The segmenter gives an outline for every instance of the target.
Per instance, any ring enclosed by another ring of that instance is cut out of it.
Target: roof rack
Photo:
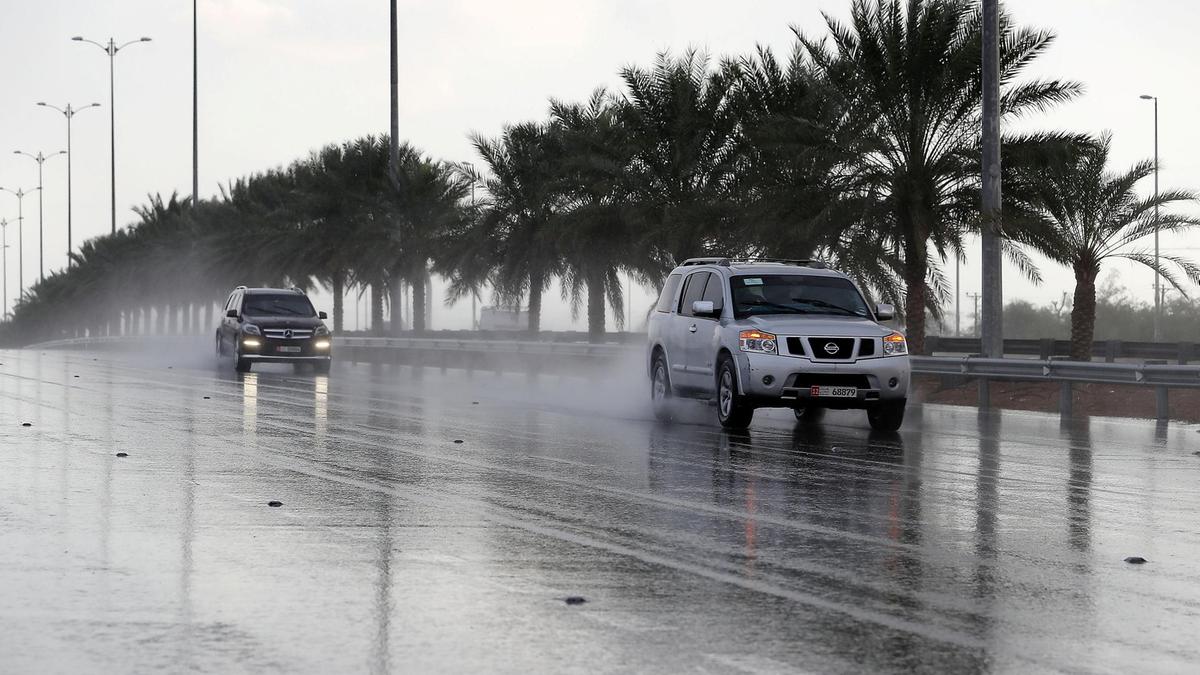
[[[247,286],[243,285],[238,285],[240,286],[236,286],[234,290],[246,290],[247,288]]]
[[[730,262],[728,258],[720,257],[702,257],[700,258],[690,258],[681,263],[680,266],[692,266],[709,264],[723,266],[729,266]]]
[[[734,258],[722,257],[704,257],[702,258],[691,258],[684,261],[680,266],[715,265],[726,267],[737,264],[769,263],[809,267],[816,269],[827,269],[827,264],[821,259],[792,259],[757,257]]]
[[[728,260],[729,264],[736,264],[771,263],[809,267],[816,269],[826,269],[827,265],[824,260],[816,259],[791,259],[758,257],[749,257],[745,258],[737,258]]]

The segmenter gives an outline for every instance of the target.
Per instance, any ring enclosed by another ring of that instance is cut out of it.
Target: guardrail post
[[[1169,398],[1169,388],[1162,386],[1155,388],[1156,400],[1156,419],[1161,421],[1170,419]]]
[[[1181,342],[1178,346],[1178,363],[1181,365],[1187,365],[1194,357],[1194,344],[1189,342]]]
[[[986,409],[991,407],[990,400],[990,382],[985,378],[980,378],[978,381],[978,406],[981,410]]]
[[[1065,418],[1073,416],[1073,387],[1071,381],[1064,381],[1060,383],[1060,416]]]

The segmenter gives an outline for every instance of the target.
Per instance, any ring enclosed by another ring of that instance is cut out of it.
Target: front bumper
[[[327,337],[285,340],[255,336],[242,336],[240,347],[240,358],[253,362],[268,362],[299,363],[329,361],[332,356],[332,340]],[[279,347],[300,348],[295,352],[280,352]],[[315,345],[319,342],[328,342],[330,346],[319,350]],[[252,344],[247,344],[248,339]]]
[[[908,356],[868,358],[845,363],[816,362],[805,358],[742,352],[736,356],[743,395],[750,397],[757,405],[789,407],[816,405],[833,408],[866,408],[883,401],[895,401],[907,398],[911,368]],[[856,398],[813,397],[809,389],[813,386],[855,386],[858,390]]]

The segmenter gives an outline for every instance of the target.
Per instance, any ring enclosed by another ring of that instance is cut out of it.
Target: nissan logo
[[[833,342],[829,342],[825,344],[823,348],[826,353],[830,355],[836,355],[840,350],[839,346]]]
[[[283,335],[285,339],[292,339],[294,336],[294,332],[290,329],[288,329],[284,331]],[[835,352],[836,350],[836,345],[835,347]],[[828,350],[828,345],[827,348]]]

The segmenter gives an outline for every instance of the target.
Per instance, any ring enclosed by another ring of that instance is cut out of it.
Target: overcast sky
[[[793,24],[811,33],[823,32],[822,10],[844,18],[850,0],[750,0],[741,4],[708,0],[446,0],[422,2],[400,2],[401,135],[436,158],[473,160],[467,133],[497,134],[505,123],[544,118],[548,98],[581,99],[598,85],[619,88],[617,71],[626,64],[650,64],[659,51],[699,47],[716,56],[747,53],[760,43],[780,51],[791,49]],[[72,35],[123,42],[149,35],[153,42],[134,44],[116,56],[117,178],[118,226],[135,221],[131,208],[153,193],[191,192],[191,3],[186,0],[4,0],[0,26],[0,62],[5,64],[0,97],[0,186],[34,188],[37,164],[10,152],[66,149],[65,119],[35,102],[81,105],[95,101],[105,106],[78,114],[73,127],[75,241],[109,232],[109,158],[108,57],[95,46],[69,41]],[[233,178],[289,163],[323,144],[386,131],[388,120],[388,0],[200,0],[200,187],[205,197]],[[1159,95],[1162,187],[1200,188],[1200,130],[1194,122],[1200,101],[1189,82],[1200,51],[1195,35],[1200,4],[1167,0],[1015,0],[1005,5],[1020,23],[1053,29],[1060,39],[1030,75],[1079,80],[1086,95],[1047,114],[1021,121],[1022,126],[1114,133],[1113,159],[1120,168],[1153,154],[1153,105],[1137,98],[1142,92]],[[46,269],[65,265],[66,162],[58,156],[45,164]],[[1071,274],[1044,262],[1045,285],[1034,287],[1007,269],[1006,295],[1043,303],[1072,288]],[[37,195],[25,199],[25,282],[37,275]],[[16,296],[16,197],[0,192],[0,217],[9,219],[9,298]],[[1152,274],[1114,263],[1130,291],[1149,300]],[[1200,257],[1200,244],[1195,236],[1164,238],[1164,249]],[[445,328],[467,324],[465,310],[446,311],[439,304],[434,324]],[[551,308],[545,326],[566,329],[571,320],[565,308]],[[963,268],[963,292],[978,290],[978,268]],[[648,302],[639,292],[634,307]]]

